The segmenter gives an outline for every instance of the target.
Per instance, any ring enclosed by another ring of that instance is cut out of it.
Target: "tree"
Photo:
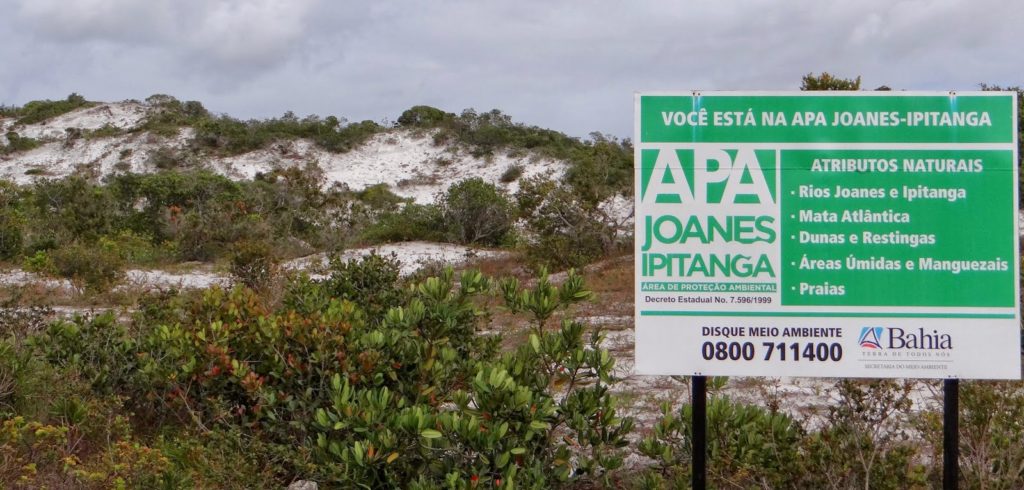
[[[839,78],[827,72],[823,72],[816,76],[813,72],[806,75],[802,78],[801,91],[808,91],[816,90],[825,91],[838,91],[851,90],[853,91],[860,90],[862,77],[858,76],[854,79]]]
[[[454,115],[445,112],[439,109],[429,106],[423,105],[417,105],[403,112],[397,121],[399,125],[406,127],[434,127],[445,121],[452,119]]]
[[[500,245],[512,227],[513,219],[512,205],[507,197],[492,184],[486,182],[479,178],[472,178],[454,184],[438,199],[438,205],[441,209],[443,218],[452,239],[460,243],[469,244]]]

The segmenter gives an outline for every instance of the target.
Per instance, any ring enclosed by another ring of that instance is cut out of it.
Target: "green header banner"
[[[1012,94],[999,93],[974,95],[950,94],[916,96],[855,95],[762,95],[752,96],[740,94],[690,95],[641,95],[640,141],[647,143],[712,142],[734,142],[925,143],[1007,143],[1013,141],[1015,124]]]

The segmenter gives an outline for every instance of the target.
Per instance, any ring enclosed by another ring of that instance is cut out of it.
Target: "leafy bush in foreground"
[[[611,481],[632,423],[619,417],[608,387],[614,360],[599,345],[599,335],[584,336],[584,325],[566,320],[552,330],[535,330],[527,344],[503,355],[498,352],[499,337],[477,334],[488,314],[479,297],[491,291],[491,281],[477,272],[465,272],[457,280],[450,270],[416,284],[401,284],[394,260],[373,256],[361,262],[334,262],[331,278],[321,283],[302,279],[288,290],[283,308],[271,308],[249,289],[210,290],[197,302],[167,303],[162,313],[148,308],[134,325],[122,325],[111,315],[56,322],[32,342],[49,365],[79,380],[90,395],[122,400],[137,414],[136,421],[187,432],[244,433],[282,483],[299,476],[342,487],[358,484],[379,487],[487,486],[549,488],[574,482]],[[550,312],[550,299],[507,282],[503,288],[515,311]],[[165,454],[145,477],[161,481],[195,481],[200,477]],[[572,276],[572,294],[566,291],[558,309],[589,297],[579,278]],[[108,481],[109,472],[97,471],[96,481]],[[139,456],[132,447],[115,449]]]

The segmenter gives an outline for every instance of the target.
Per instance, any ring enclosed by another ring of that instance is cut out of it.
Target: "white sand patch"
[[[231,278],[206,270],[197,270],[181,273],[177,273],[158,270],[127,270],[124,283],[115,289],[120,290],[143,289],[157,288],[202,289],[214,286],[227,287],[231,285]]]
[[[510,253],[506,251],[470,248],[462,245],[443,243],[421,242],[402,242],[347,250],[341,254],[341,259],[346,261],[358,259],[373,253],[384,256],[395,254],[400,264],[400,273],[407,276],[414,273],[424,266],[433,264],[460,265],[479,259],[500,257]],[[297,259],[287,262],[284,267],[290,270],[305,270],[314,272],[313,277],[318,279],[325,276],[316,274],[327,265],[328,257],[324,254],[316,254],[311,256]]]
[[[59,279],[46,277],[38,274],[17,269],[14,270],[0,271],[0,286],[9,287],[14,287],[32,285],[38,285],[48,290],[61,291],[73,291],[74,288],[68,279]]]
[[[628,230],[632,228],[634,213],[634,201],[632,197],[625,197],[620,195],[616,195],[598,205],[598,209],[606,215],[619,229]]]
[[[331,153],[306,140],[279,142],[268,148],[237,156],[218,159],[211,162],[212,169],[230,177],[251,179],[258,173],[265,173],[277,168],[316,162],[324,172],[327,187],[337,182],[353,190],[361,190],[373,185],[387,184],[392,192],[421,204],[433,202],[436,196],[458,181],[473,177],[478,177],[503,189],[511,194],[517,192],[519,179],[537,175],[558,179],[565,173],[565,162],[526,156],[517,158],[502,154],[484,159],[474,157],[453,147],[435,146],[429,133],[397,129],[375,135],[364,144],[346,153]],[[501,183],[501,176],[513,165],[520,165],[524,171],[520,178],[508,183]]]
[[[149,133],[134,133],[113,137],[90,139],[82,138],[67,142],[51,142],[29,151],[11,155],[0,156],[0,179],[10,180],[20,184],[27,184],[39,178],[60,178],[75,174],[82,174],[92,177],[99,177],[119,172],[147,173],[156,170],[152,163],[152,154],[162,148],[177,151],[183,149],[192,134],[192,129],[184,129],[174,138],[165,138]]]
[[[4,129],[16,131],[20,136],[43,140],[64,139],[67,133],[67,129],[94,130],[109,126],[120,129],[129,129],[137,127],[141,123],[148,113],[148,108],[137,102],[126,101],[115,103],[106,103],[69,112],[36,124],[22,125],[14,125],[14,119],[10,120],[9,127]]]

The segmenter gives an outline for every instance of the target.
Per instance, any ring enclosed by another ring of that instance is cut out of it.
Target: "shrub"
[[[41,100],[31,101],[25,104],[18,112],[18,117],[17,124],[23,125],[39,123],[46,120],[77,109],[94,105],[96,104],[87,101],[80,95],[76,93],[72,93],[66,99],[61,101]]]
[[[86,138],[93,139],[113,137],[121,135],[124,131],[121,129],[108,123],[107,123],[102,126],[94,130],[91,130],[85,133]]]
[[[124,261],[116,251],[105,248],[76,244],[72,244],[53,251],[50,255],[53,261],[54,269],[59,276],[67,278],[80,290],[91,293],[105,292],[109,290],[124,277]]]
[[[585,326],[567,320],[551,331],[536,329],[528,344],[498,357],[498,337],[477,335],[487,314],[477,297],[490,290],[490,279],[470,270],[456,280],[451,270],[412,286],[399,282],[396,260],[373,256],[358,262],[334,262],[331,279],[321,282],[305,280],[290,292],[283,309],[273,311],[248,289],[208,290],[198,302],[167,306],[181,313],[144,314],[132,329],[119,325],[110,314],[90,319],[80,317],[52,324],[34,343],[49,364],[86,382],[94,394],[130,400],[142,419],[217,434],[243,434],[264,463],[245,467],[271,468],[280,485],[300,475],[330,486],[423,487],[452,486],[467,487],[475,483],[550,488],[570,483],[620,485],[611,472],[622,464],[620,452],[632,422],[619,417],[608,389],[614,360],[599,346],[600,335],[584,336]],[[203,463],[182,463],[186,454],[196,454],[195,445],[185,441],[168,444],[138,443],[104,445],[102,458],[84,458],[73,474],[79,481],[193,485],[217,481]],[[515,311],[549,311],[547,293],[522,291],[508,280],[503,289]],[[558,310],[589,297],[577,275],[558,290]],[[90,414],[71,405],[60,409],[76,420]]]
[[[422,205],[414,203],[408,203],[399,210],[380,214],[375,222],[367,227],[362,236],[366,240],[376,243],[398,242],[419,240],[428,241],[439,241],[445,238],[445,223],[440,208],[433,204]]]
[[[198,101],[190,101],[182,103],[172,96],[161,94],[156,94],[147,98],[145,102],[151,107],[145,120],[137,130],[148,131],[166,137],[176,136],[181,127],[196,125],[210,117],[208,112]]]
[[[580,267],[613,251],[616,246],[616,231],[600,210],[584,201],[574,192],[549,180],[537,178],[523,180],[516,198],[525,226],[528,257],[535,263],[555,267]]]
[[[53,261],[47,252],[42,250],[37,250],[33,255],[26,257],[22,265],[25,270],[30,272],[46,274],[56,274],[56,270]]]
[[[502,243],[512,228],[514,218],[511,204],[508,198],[492,184],[485,182],[479,178],[472,178],[454,184],[442,195],[438,198],[438,205],[449,237],[459,243],[497,246]]]
[[[405,202],[405,199],[392,192],[387,184],[374,184],[356,193],[357,198],[364,203],[374,209],[383,210],[392,210],[397,208],[399,204]]]
[[[21,251],[23,243],[23,230],[24,226],[22,217],[12,209],[6,207],[0,210],[0,260],[9,260],[13,259],[19,255]]]
[[[622,485],[609,474],[623,463],[618,450],[626,445],[625,434],[632,428],[632,421],[618,417],[607,387],[614,361],[598,346],[601,337],[596,333],[586,342],[581,324],[565,320],[556,331],[533,333],[528,344],[491,362],[485,358],[471,371],[472,377],[458,389],[429,387],[429,405],[409,404],[385,390],[358,391],[344,378],[334,378],[330,387],[332,404],[316,412],[317,445],[327,481],[341,485],[356,481],[379,487],[402,486],[418,488],[443,485],[451,487],[494,486],[556,487],[570,483],[601,482],[605,485]],[[428,322],[438,300],[470,294],[484,286],[478,273],[464,274],[457,294],[445,278],[429,279],[415,289],[424,306],[389,310],[384,325],[420,325],[425,339],[448,338],[451,349],[476,336],[441,316]],[[434,375],[423,379],[452,379],[444,373],[462,356],[441,346],[438,358],[428,357],[420,369],[433,365]],[[508,297],[542,299],[507,285]],[[589,296],[583,290],[569,297],[566,305]],[[454,407],[443,408],[445,399],[454,401]],[[354,419],[347,413],[366,414]],[[394,342],[383,337],[383,346]]]
[[[170,170],[185,167],[185,163],[180,153],[168,147],[160,147],[149,152],[147,158],[147,164],[159,170]]]
[[[513,164],[506,169],[502,174],[499,180],[503,183],[510,183],[516,180],[521,177],[524,171],[524,167],[520,164]]]
[[[303,313],[310,313],[321,310],[326,307],[332,298],[349,301],[357,304],[372,317],[378,317],[391,308],[399,306],[407,299],[408,293],[400,285],[400,263],[396,254],[382,255],[372,253],[359,259],[345,260],[337,255],[330,257],[326,278],[320,281],[299,280],[289,285],[289,291],[284,300],[287,306]]]
[[[30,488],[48,485],[65,486],[71,483],[61,474],[69,456],[68,445],[68,428],[27,420],[23,417],[18,416],[8,419],[3,419],[0,428],[0,484],[6,488],[15,487]],[[61,475],[55,478],[52,475]]]
[[[272,249],[272,245],[264,241],[252,241],[246,240],[236,243],[233,247],[231,258],[231,273],[234,278],[245,286],[257,291],[265,291],[271,284],[278,271],[279,261]]]
[[[40,142],[32,138],[26,137],[21,137],[17,132],[11,131],[6,132],[7,144],[3,149],[3,153],[11,153],[27,151],[31,150],[40,146]]]
[[[807,441],[804,460],[808,466],[808,486],[824,488],[865,488],[900,489],[924,485],[922,471],[911,463],[916,448],[908,441],[912,429],[907,417],[911,406],[910,392],[913,387],[913,382],[896,380],[866,380],[842,379],[837,382],[833,390],[834,403],[829,406],[824,426],[812,434]]]
[[[959,400],[959,455],[960,487],[974,489],[986,488],[999,489],[1024,488],[1024,448],[1018,442],[1024,439],[1024,427],[1020,424],[1024,417],[1024,395],[1019,382],[973,381],[961,381]],[[922,413],[918,427],[930,451],[923,453],[924,457],[936,462],[928,468],[928,482],[934,489],[942,485],[942,465],[937,463],[943,459],[943,413],[936,411]]]
[[[598,204],[618,194],[630,195],[632,191],[633,167],[633,151],[628,142],[624,143],[614,138],[595,133],[591,135],[593,140],[584,146],[574,149],[569,157],[570,165],[566,172],[565,180],[579,200],[589,207],[596,208]]]
[[[151,237],[143,236],[129,230],[124,230],[114,234],[100,237],[97,242],[97,246],[114,252],[128,264],[137,265],[153,265],[165,263],[172,258],[172,254],[167,250],[155,246]]]
[[[826,72],[822,72],[820,75],[816,75],[812,72],[803,77],[800,89],[806,91],[814,90],[837,91],[853,91],[860,90],[861,82],[861,78],[859,75],[854,79],[848,79],[837,77]]]
[[[790,417],[781,413],[772,413],[759,406],[737,403],[726,397],[711,397],[707,407],[708,480],[712,487],[735,488],[802,488],[803,469],[800,451],[804,435],[802,427]],[[668,403],[662,405],[662,418],[654,425],[652,434],[644,438],[639,446],[640,453],[654,460],[660,476],[682,485],[690,479],[689,464],[693,453],[692,428],[692,406],[685,404],[676,412]]]
[[[397,121],[399,125],[407,127],[436,127],[442,123],[451,120],[455,117],[454,114],[447,113],[439,109],[429,106],[419,105],[406,110],[400,116]]]
[[[235,155],[260,149],[275,141],[299,138],[309,138],[326,150],[333,152],[346,152],[359,145],[383,129],[373,121],[365,121],[344,125],[334,115],[322,120],[316,116],[309,116],[301,120],[289,112],[276,119],[242,121],[225,116],[200,119],[192,125],[197,129],[192,143],[199,147],[213,149],[226,154]]]
[[[90,242],[94,241],[101,235],[109,234],[117,222],[116,207],[113,197],[106,188],[91,183],[82,177],[74,176],[62,179],[38,181],[32,186],[27,215],[39,236],[53,238],[58,245],[75,241]]]

